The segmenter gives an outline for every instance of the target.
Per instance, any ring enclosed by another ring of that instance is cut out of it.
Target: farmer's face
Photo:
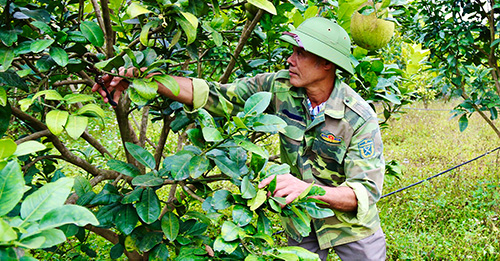
[[[289,64],[290,83],[296,87],[302,87],[307,88],[316,85],[319,81],[323,80],[326,74],[325,70],[322,68],[320,58],[312,53],[306,51],[302,48],[294,46],[293,49],[293,54],[286,60]]]

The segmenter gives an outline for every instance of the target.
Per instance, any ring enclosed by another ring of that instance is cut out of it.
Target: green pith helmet
[[[337,65],[337,66],[351,74],[354,74],[353,68],[349,58],[351,45],[349,36],[345,30],[335,22],[326,18],[320,17],[314,17],[308,19],[299,25],[297,29],[291,32],[286,32],[279,38],[295,46],[303,48],[307,51],[319,56]]]

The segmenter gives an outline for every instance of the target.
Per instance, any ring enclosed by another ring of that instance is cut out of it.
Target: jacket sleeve
[[[348,148],[344,164],[346,178],[345,182],[340,186],[349,186],[354,190],[358,203],[357,211],[354,213],[338,212],[338,218],[350,223],[359,224],[374,222],[373,218],[378,217],[375,203],[380,199],[382,191],[385,168],[385,164],[383,156],[383,148],[380,130],[376,116],[372,116],[355,131]]]
[[[214,82],[210,82],[200,79],[193,79],[193,106],[184,108],[189,112],[193,112],[200,108],[203,108],[215,115],[224,115],[224,107],[226,107],[228,111],[231,115],[236,115],[238,112],[243,110],[245,101],[253,94],[262,91],[270,91],[272,87],[272,79],[274,78],[274,74],[260,74],[249,78],[240,78],[229,84],[222,84]]]

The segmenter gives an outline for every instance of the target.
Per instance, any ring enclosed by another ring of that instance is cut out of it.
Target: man
[[[386,251],[384,234],[381,229],[376,204],[381,195],[385,165],[382,153],[382,141],[376,115],[367,103],[347,85],[338,79],[336,72],[342,70],[353,75],[353,69],[350,60],[350,40],[348,34],[337,24],[325,18],[315,17],[304,21],[295,31],[284,33],[281,39],[293,45],[293,54],[287,59],[290,69],[268,74],[261,74],[251,78],[238,79],[235,83],[222,85],[198,79],[175,77],[181,87],[181,93],[176,97],[160,83],[158,93],[187,104],[193,110],[203,107],[214,114],[222,114],[221,99],[230,104],[234,113],[241,110],[246,99],[256,92],[267,91],[273,94],[272,102],[267,111],[281,117],[288,125],[295,126],[299,134],[280,133],[281,153],[281,161],[290,165],[292,173],[278,176],[274,196],[286,198],[287,205],[312,183],[325,189],[325,195],[315,197],[325,202],[335,213],[334,217],[312,221],[312,233],[304,238],[294,231],[293,224],[284,224],[288,229],[289,245],[298,245],[318,254],[322,260],[326,260],[329,249],[333,248],[342,260],[384,260]],[[129,84],[116,77],[104,77],[109,90],[117,90],[114,98],[117,102],[122,92]],[[265,187],[275,176],[263,180],[258,186]],[[105,97],[105,92],[96,85],[93,89]],[[120,75],[132,75],[133,70],[122,70]]]

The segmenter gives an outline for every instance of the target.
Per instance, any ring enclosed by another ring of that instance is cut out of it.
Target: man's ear
[[[328,71],[332,70],[335,71],[336,69],[336,65],[333,63],[327,60],[324,60],[322,64],[323,68]]]

